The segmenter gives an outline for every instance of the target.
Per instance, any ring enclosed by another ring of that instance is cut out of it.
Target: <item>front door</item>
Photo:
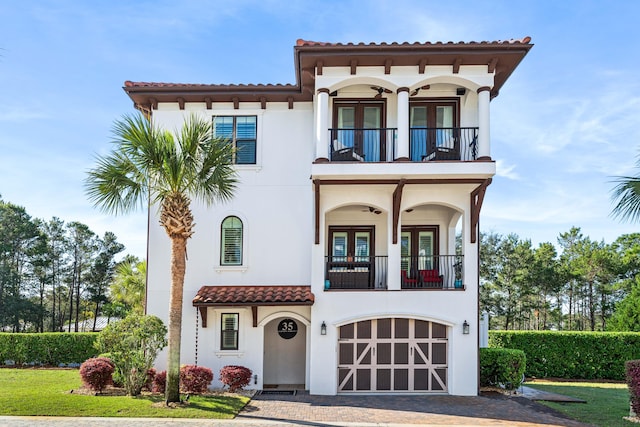
[[[339,328],[339,343],[338,392],[447,392],[448,354],[447,326],[438,323],[406,318],[385,318],[362,321],[345,325]]]
[[[263,382],[265,388],[281,387],[305,389],[306,351],[306,326],[298,320],[286,317],[271,320],[264,328],[264,364],[263,369],[264,375]]]

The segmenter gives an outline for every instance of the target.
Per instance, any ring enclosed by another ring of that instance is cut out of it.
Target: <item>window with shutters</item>
[[[257,126],[257,116],[215,116],[213,119],[213,133],[215,137],[222,138],[230,142],[236,150],[234,156],[234,164],[256,164]]]
[[[222,313],[221,316],[221,339],[220,350],[238,350],[238,337],[239,313]]]
[[[220,264],[224,266],[240,266],[243,262],[243,225],[241,220],[235,216],[229,216],[224,219],[221,226],[221,255]]]

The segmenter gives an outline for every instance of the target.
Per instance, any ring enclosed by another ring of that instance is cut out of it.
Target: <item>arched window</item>
[[[221,265],[242,265],[243,243],[243,225],[241,220],[237,217],[233,216],[229,216],[222,221],[221,230],[221,257],[220,261]]]

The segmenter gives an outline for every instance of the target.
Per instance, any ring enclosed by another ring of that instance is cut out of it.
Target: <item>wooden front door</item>
[[[414,319],[396,318],[387,318],[362,321],[341,326],[339,332],[338,392],[447,392],[448,354],[447,326],[441,324]]]

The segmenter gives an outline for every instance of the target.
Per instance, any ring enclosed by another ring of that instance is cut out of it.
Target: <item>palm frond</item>
[[[106,213],[121,214],[127,213],[143,206],[146,199],[145,188],[145,178],[140,176],[140,171],[125,157],[120,153],[114,152],[109,155],[101,158],[97,158],[97,166],[88,172],[84,182],[85,191],[90,201],[97,207]]]
[[[112,131],[114,147],[109,155],[97,158],[97,166],[89,171],[85,181],[85,191],[90,200],[103,211],[118,214],[144,207],[148,196],[152,203],[161,203],[166,197],[181,194],[188,198],[197,198],[209,205],[217,200],[225,201],[231,198],[238,182],[236,172],[233,166],[233,148],[226,142],[213,138],[211,123],[195,116],[188,118],[175,136],[170,132],[156,128],[141,114],[125,116],[115,122]]]
[[[612,201],[615,205],[612,210],[612,217],[633,222],[640,220],[640,177],[634,177],[622,176],[613,181],[617,183],[612,191],[611,197]]]

